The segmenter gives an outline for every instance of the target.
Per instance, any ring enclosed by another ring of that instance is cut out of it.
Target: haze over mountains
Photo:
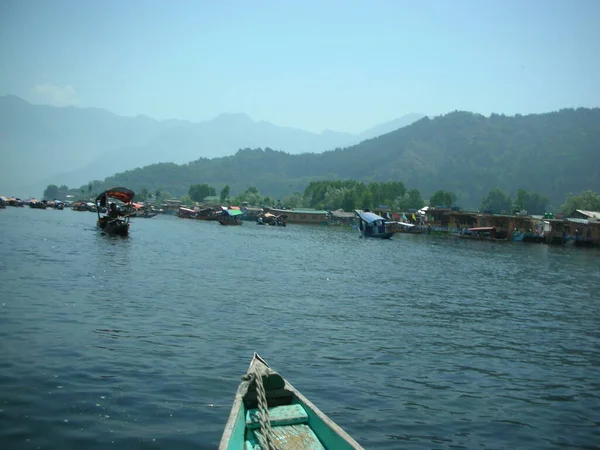
[[[222,114],[209,121],[197,123],[181,120],[156,120],[145,116],[125,117],[98,108],[58,107],[31,104],[13,95],[0,97],[0,146],[2,158],[0,173],[0,193],[4,195],[39,196],[48,184],[65,184],[76,187],[93,180],[99,180],[122,171],[161,162],[185,163],[200,158],[211,158],[232,155],[242,148],[269,147],[292,154],[324,151],[349,146],[408,125],[424,116],[414,113],[368,129],[359,134],[354,134],[327,130],[319,134],[288,127],[280,127],[265,121],[255,121],[245,114]]]

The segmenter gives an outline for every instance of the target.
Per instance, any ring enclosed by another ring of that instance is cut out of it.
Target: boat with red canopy
[[[102,192],[96,199],[96,203],[98,215],[97,225],[104,233],[113,235],[128,236],[130,224],[129,223],[129,215],[118,208],[114,202],[109,203],[109,199],[114,199],[121,202],[125,205],[126,212],[130,206],[135,194],[132,190],[122,187],[115,187]],[[103,217],[100,214],[101,209],[107,207],[107,213]]]

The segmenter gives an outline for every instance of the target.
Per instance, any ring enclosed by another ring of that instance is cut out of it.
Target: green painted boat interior
[[[269,417],[275,442],[278,448],[285,449],[310,450],[344,450],[353,448],[316,415],[311,409],[301,403],[298,399],[294,398],[292,404],[269,407]],[[236,420],[236,424],[229,443],[229,450],[263,450],[257,434],[261,432],[259,421],[258,409],[249,409],[244,411],[241,407]]]

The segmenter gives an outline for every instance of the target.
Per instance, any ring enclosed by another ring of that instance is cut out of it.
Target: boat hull
[[[259,355],[255,354],[251,362],[247,373],[239,387],[218,450],[239,450],[261,448],[259,440],[262,430],[257,410],[258,398],[257,387],[252,375],[260,378],[264,387],[269,413],[273,441],[277,448],[346,450],[363,449],[358,443],[276,372],[272,371],[268,365]]]
[[[124,236],[128,236],[130,224],[129,223],[119,219],[105,220],[102,218],[97,221],[97,225],[101,230],[103,232],[110,235]]]
[[[396,233],[391,232],[379,233],[371,234],[367,234],[363,232],[362,234],[361,232],[361,237],[366,238],[385,239],[389,239]]]

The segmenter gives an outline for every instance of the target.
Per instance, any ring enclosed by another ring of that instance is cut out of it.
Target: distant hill
[[[207,183],[219,189],[227,183],[234,194],[254,185],[265,194],[281,197],[303,189],[311,180],[336,179],[351,179],[367,181],[403,180],[409,188],[418,188],[425,198],[438,189],[450,190],[457,194],[459,203],[464,207],[479,207],[482,198],[491,189],[497,187],[514,194],[520,188],[547,195],[553,205],[562,204],[566,193],[591,189],[600,192],[600,109],[579,108],[544,114],[511,117],[502,115],[483,116],[466,112],[455,112],[431,119],[424,118],[408,126],[350,147],[317,154],[292,155],[274,150],[240,150],[233,156],[211,159],[201,159],[185,165],[160,164],[117,174],[103,181],[102,186],[123,185],[138,189],[163,189],[177,196],[186,193],[191,184]]]
[[[39,196],[48,183],[58,183],[73,186],[81,185],[91,179],[101,179],[123,169],[131,169],[161,162],[185,163],[202,157],[209,158],[231,155],[243,147],[274,147],[291,153],[320,152],[357,143],[365,138],[360,135],[327,131],[319,134],[297,129],[277,126],[264,121],[256,122],[244,114],[223,114],[211,120],[199,123],[177,120],[158,121],[145,116],[125,117],[97,108],[57,107],[30,104],[16,96],[2,96],[0,100],[0,148],[3,152],[0,167],[0,195]],[[405,125],[410,120],[400,119]]]

